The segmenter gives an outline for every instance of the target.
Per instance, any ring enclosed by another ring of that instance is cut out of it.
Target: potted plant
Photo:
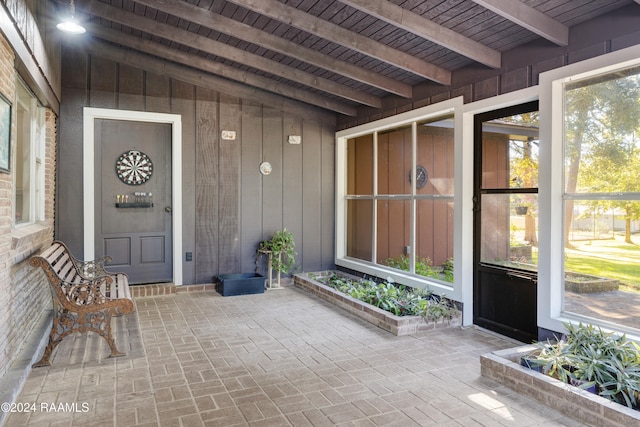
[[[295,243],[293,233],[284,228],[284,230],[276,231],[270,239],[263,241],[259,243],[256,255],[256,262],[257,264],[262,255],[268,255],[270,259],[270,265],[274,272],[287,274],[295,269],[295,257],[297,254],[295,251]]]

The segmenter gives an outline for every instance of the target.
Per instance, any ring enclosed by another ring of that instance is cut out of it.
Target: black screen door
[[[524,342],[537,340],[537,278],[538,146],[538,106],[536,102],[526,104],[481,114],[475,117],[474,238],[474,323],[478,325]]]

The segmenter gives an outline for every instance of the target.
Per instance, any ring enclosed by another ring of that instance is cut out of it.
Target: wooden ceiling
[[[391,94],[410,99],[413,86],[428,81],[443,85],[450,85],[451,72],[475,63],[491,68],[501,68],[501,53],[540,38],[551,46],[567,44],[570,27],[631,3],[635,0],[248,0],[75,0],[76,13],[88,30],[92,53],[120,60],[150,71],[159,71],[177,78],[188,75],[193,79],[215,76],[247,85],[259,91],[276,94],[342,114],[353,116],[361,105],[380,107],[382,98]],[[61,13],[67,11],[69,2],[58,0],[58,8]]]

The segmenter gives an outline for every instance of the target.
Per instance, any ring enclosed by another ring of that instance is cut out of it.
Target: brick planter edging
[[[640,412],[581,389],[570,385],[546,375],[524,367],[519,364],[520,357],[534,351],[537,347],[530,345],[518,347],[489,353],[481,356],[481,375],[494,380],[521,394],[532,398],[574,419],[593,426],[625,427],[633,425],[640,425]]]
[[[330,270],[325,272],[305,273],[294,275],[294,285],[307,291],[367,321],[372,324],[397,336],[409,335],[424,331],[440,328],[456,327],[461,325],[460,317],[449,320],[445,320],[438,322],[428,322],[420,316],[398,316],[349,296],[315,280],[310,275],[325,276],[332,273]],[[362,279],[340,272],[339,275],[358,280]]]

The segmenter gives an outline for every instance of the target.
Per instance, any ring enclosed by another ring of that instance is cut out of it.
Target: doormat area
[[[187,285],[177,286],[172,283],[161,283],[157,284],[131,285],[130,288],[133,299],[138,298],[160,296],[168,295],[185,292],[192,292],[215,291],[215,286],[213,283],[209,284]]]

